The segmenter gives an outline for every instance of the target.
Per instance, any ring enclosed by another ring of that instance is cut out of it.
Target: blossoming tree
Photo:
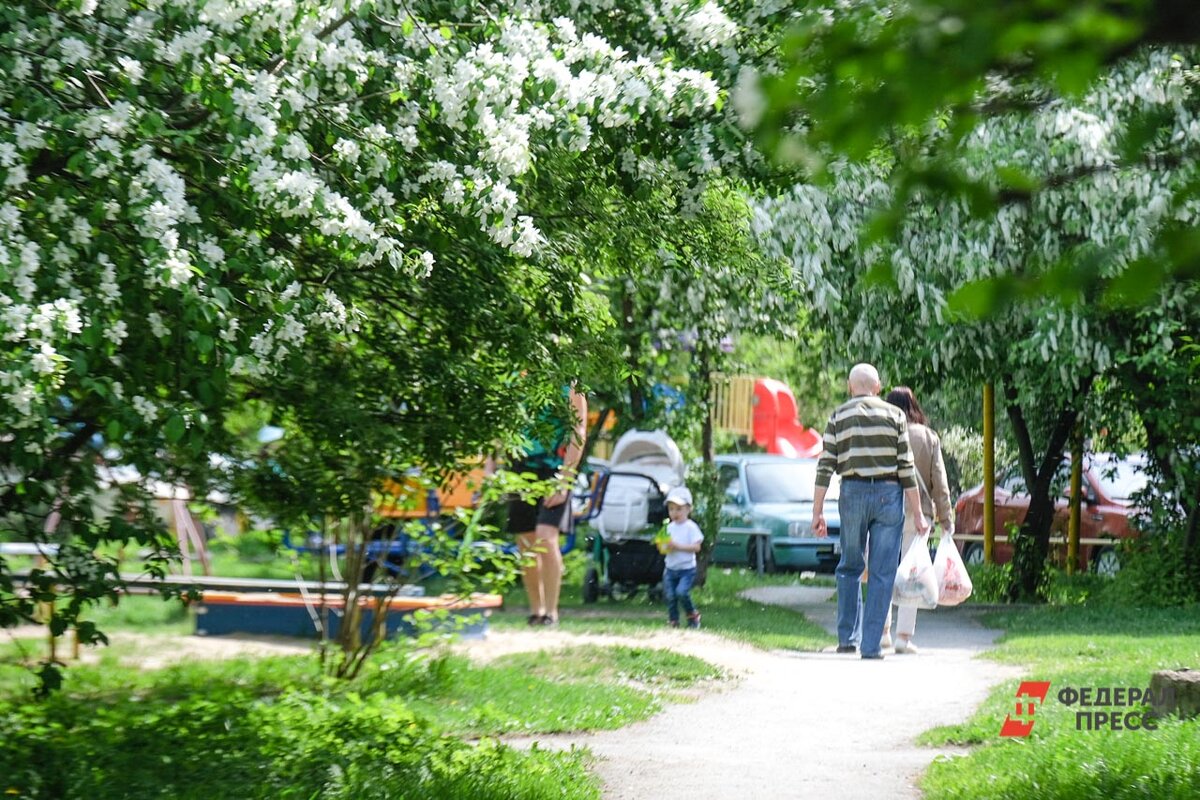
[[[773,253],[790,261],[808,288],[816,308],[832,329],[847,332],[839,347],[851,357],[877,360],[894,380],[928,386],[999,379],[1032,503],[1017,545],[1017,594],[1034,594],[1047,553],[1057,470],[1069,435],[1082,413],[1094,382],[1113,379],[1115,366],[1144,351],[1147,337],[1168,350],[1179,345],[1196,302],[1196,286],[1185,282],[1165,284],[1134,311],[1103,304],[1094,282],[1073,282],[1082,268],[1108,281],[1161,252],[1159,234],[1168,226],[1195,226],[1200,204],[1180,196],[1197,178],[1196,164],[1185,156],[1200,131],[1194,72],[1170,52],[1153,51],[1117,64],[1078,99],[1064,99],[1036,85],[996,83],[983,101],[1008,110],[987,115],[967,130],[952,153],[952,166],[971,183],[996,190],[995,206],[972,195],[908,189],[894,180],[906,170],[905,157],[920,158],[923,151],[910,140],[861,164],[834,163],[826,186],[802,186],[760,206],[756,222]],[[1137,158],[1127,158],[1123,143],[1150,118],[1156,122]],[[1041,290],[1015,305],[998,302],[996,292],[1018,293],[1036,279]],[[883,218],[893,237],[863,235]]]
[[[299,455],[319,454],[322,485],[294,495],[296,515],[361,510],[381,475],[415,462],[437,470],[498,440],[514,442],[533,405],[553,399],[566,376],[583,374],[589,343],[608,319],[584,285],[590,235],[620,242],[621,210],[660,191],[685,212],[698,211],[709,177],[764,169],[725,96],[747,66],[773,58],[772,36],[789,12],[783,3],[664,2],[647,4],[360,0],[66,0],[62,3],[18,2],[0,7],[0,407],[0,508],[11,536],[66,545],[52,557],[57,576],[35,570],[29,594],[17,593],[8,565],[0,559],[0,626],[31,618],[34,601],[68,595],[51,624],[57,632],[74,624],[86,604],[113,591],[118,565],[94,550],[103,541],[136,540],[161,572],[172,548],[151,512],[150,479],[203,490],[256,462],[228,428],[230,413],[248,407],[296,429]],[[581,216],[577,200],[611,191]]]

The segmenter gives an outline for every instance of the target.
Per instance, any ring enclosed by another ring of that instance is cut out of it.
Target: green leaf
[[[214,402],[216,398],[216,392],[212,382],[208,380],[202,380],[197,387],[197,395],[202,402],[206,404],[210,404]]]
[[[181,416],[176,414],[171,416],[164,427],[164,435],[169,443],[177,443],[182,439],[186,429],[186,425],[184,420]]]
[[[1126,125],[1125,132],[1120,141],[1120,151],[1122,159],[1128,161],[1135,161],[1144,157],[1144,152],[1147,147],[1161,131],[1170,131],[1172,122],[1172,110],[1155,108],[1151,110],[1136,112]]]
[[[413,33],[415,29],[415,25],[413,19],[410,17],[406,17],[401,26],[402,34],[407,37]]]
[[[980,319],[988,316],[999,308],[1002,292],[997,279],[987,279],[962,285],[950,295],[947,301],[948,307],[951,311],[971,318]]]
[[[67,171],[74,173],[83,174],[85,170],[88,153],[86,150],[79,150],[67,158]]]
[[[446,40],[450,40],[452,38],[453,34],[450,28],[445,25],[439,27],[438,31],[442,38]]]
[[[875,288],[892,289],[898,289],[898,284],[894,272],[888,262],[881,260],[872,265],[864,277],[864,282],[866,286]]]
[[[1162,286],[1163,272],[1157,263],[1140,261],[1129,265],[1110,281],[1105,291],[1104,298],[1105,303],[1114,306],[1127,306],[1134,307],[1146,304]]]
[[[1041,182],[1022,170],[1011,166],[1001,166],[996,169],[996,174],[1002,185],[1009,189],[1030,194],[1041,187]]]

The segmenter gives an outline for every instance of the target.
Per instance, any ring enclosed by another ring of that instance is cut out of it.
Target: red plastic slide
[[[822,434],[815,429],[802,427],[797,420],[797,409],[795,397],[787,385],[777,380],[765,378],[755,382],[754,393],[753,432],[756,443],[767,448],[767,452],[796,458],[817,457],[822,451]]]

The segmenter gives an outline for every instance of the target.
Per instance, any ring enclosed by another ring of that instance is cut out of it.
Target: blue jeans
[[[903,490],[898,482],[880,482],[842,481],[839,503],[842,554],[836,572],[838,607],[838,637],[840,645],[858,644],[862,655],[879,654],[884,623],[889,614],[894,581],[899,561],[904,517]],[[862,598],[860,580],[864,567],[864,551],[869,551],[869,574],[865,605]]]
[[[678,604],[682,605],[685,613],[690,616],[696,612],[690,594],[696,575],[696,567],[685,569],[665,569],[663,577],[663,591],[667,606],[670,622],[679,623]]]

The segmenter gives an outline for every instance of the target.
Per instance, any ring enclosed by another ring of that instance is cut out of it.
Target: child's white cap
[[[675,488],[670,491],[666,499],[667,504],[685,505],[692,506],[692,496],[689,490],[685,487],[680,486]]]

